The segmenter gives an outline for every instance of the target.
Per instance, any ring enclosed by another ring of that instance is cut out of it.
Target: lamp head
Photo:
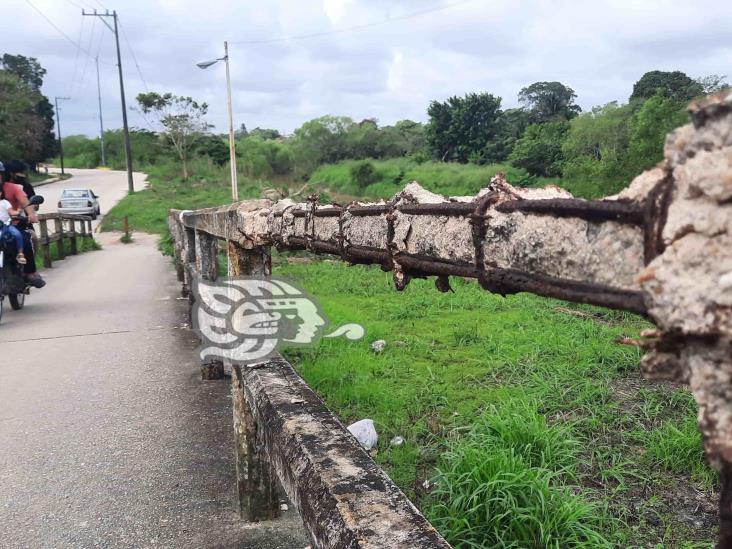
[[[206,69],[213,65],[217,63],[220,59],[216,59],[207,61],[197,63],[197,66],[201,69]]]

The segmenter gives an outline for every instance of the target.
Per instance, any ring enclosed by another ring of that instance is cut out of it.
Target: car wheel
[[[24,307],[25,297],[25,293],[19,293],[17,294],[9,294],[8,297],[12,310],[19,310]]]

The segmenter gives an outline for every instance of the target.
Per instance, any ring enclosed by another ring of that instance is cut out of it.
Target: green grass
[[[669,471],[681,474],[689,474],[704,486],[712,486],[717,480],[717,474],[706,466],[701,443],[701,435],[694,417],[688,415],[677,421],[665,421],[662,426],[654,429],[647,433],[644,440],[646,451],[645,456],[653,466],[657,466]]]
[[[284,353],[345,423],[369,417],[374,420],[380,437],[376,460],[457,547],[502,547],[641,546],[661,541],[673,547],[690,543],[711,546],[714,529],[689,526],[682,517],[675,491],[684,486],[708,492],[716,478],[703,461],[700,441],[694,427],[696,408],[685,389],[660,387],[637,377],[638,350],[614,343],[618,336],[635,334],[647,324],[633,315],[574,305],[523,294],[506,298],[487,294],[472,283],[453,280],[454,293],[440,294],[430,281],[413,281],[404,292],[394,292],[390,275],[373,268],[349,267],[333,261],[290,265],[281,257],[275,273],[291,278],[316,296],[334,325],[359,321],[367,330],[365,341],[323,340],[312,348],[288,350]],[[386,339],[386,349],[376,356],[369,348],[375,339]],[[389,441],[398,434],[406,439],[404,446],[390,446]],[[638,501],[659,501],[638,512]],[[585,316],[567,315],[565,309],[578,311]],[[633,379],[630,390],[617,386]],[[666,423],[681,430],[680,438]]]
[[[537,412],[536,403],[517,401],[518,407],[492,407],[481,416],[465,436],[456,436],[447,443],[447,450],[442,454],[431,497],[435,501],[426,509],[434,525],[458,547],[599,547],[611,545],[601,532],[608,529],[606,511],[598,503],[589,501],[576,487],[571,488],[566,484],[576,482],[576,467],[580,444],[573,436],[570,426],[562,424],[547,425],[544,415]]]
[[[344,194],[369,198],[389,198],[402,189],[408,182],[417,181],[428,190],[448,196],[473,195],[486,186],[497,172],[504,172],[511,183],[524,186],[541,186],[551,183],[557,183],[559,179],[530,178],[525,170],[505,164],[496,164],[483,166],[472,164],[444,163],[432,161],[418,163],[407,157],[385,160],[352,160],[320,166],[311,176],[309,180],[311,184]],[[352,167],[365,162],[371,163],[376,171],[376,181],[364,187],[359,187],[353,180],[351,173]]]
[[[231,202],[231,188],[228,182],[228,171],[202,160],[192,162],[191,170],[194,175],[187,181],[183,181],[175,164],[162,164],[147,167],[149,187],[127,196],[112,208],[102,221],[102,230],[122,230],[125,216],[129,219],[130,229],[151,233],[164,234],[167,230],[167,211],[173,208],[184,209],[217,206]],[[241,199],[259,197],[263,184],[243,179],[239,179],[239,194]]]

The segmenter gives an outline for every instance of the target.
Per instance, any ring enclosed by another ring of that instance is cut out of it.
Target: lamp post
[[[232,200],[238,202],[238,195],[237,174],[235,150],[235,141],[233,121],[231,85],[229,63],[228,42],[224,41],[224,47],[225,53],[224,57],[198,63],[197,66],[201,69],[206,69],[214,65],[220,61],[224,61],[226,68],[227,94],[228,110],[229,132],[229,142],[230,162],[231,178]]]

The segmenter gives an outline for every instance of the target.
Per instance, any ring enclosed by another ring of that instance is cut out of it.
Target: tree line
[[[257,128],[249,131],[243,123],[236,132],[238,165],[242,175],[254,179],[288,178],[292,180],[304,180],[320,166],[350,160],[409,157],[417,162],[428,161],[486,164],[506,163],[525,170],[531,177],[561,177],[571,188],[571,182],[584,182],[594,188],[582,194],[609,194],[623,187],[633,176],[661,159],[665,134],[686,120],[685,109],[690,99],[726,88],[725,78],[714,75],[695,80],[682,72],[649,71],[635,83],[631,94],[625,102],[612,102],[585,112],[577,105],[575,90],[560,82],[536,82],[518,91],[519,108],[502,109],[502,97],[485,92],[468,94],[431,102],[427,109],[428,121],[424,124],[409,119],[381,127],[374,118],[356,121],[348,117],[328,115],[308,121],[286,137],[275,129]],[[227,136],[210,134],[206,118],[208,106],[188,97],[154,93],[138,94],[137,104],[155,126],[155,131],[136,129],[131,133],[136,164],[149,164],[172,158],[178,159],[183,179],[190,177],[188,166],[189,158],[207,158],[214,164],[222,165],[228,162]],[[99,163],[98,141],[72,135],[63,141],[71,165],[95,166]],[[122,160],[117,132],[110,132],[105,140],[113,150],[106,155],[121,168]],[[364,183],[374,178],[373,166],[364,165],[355,167],[353,177]]]

